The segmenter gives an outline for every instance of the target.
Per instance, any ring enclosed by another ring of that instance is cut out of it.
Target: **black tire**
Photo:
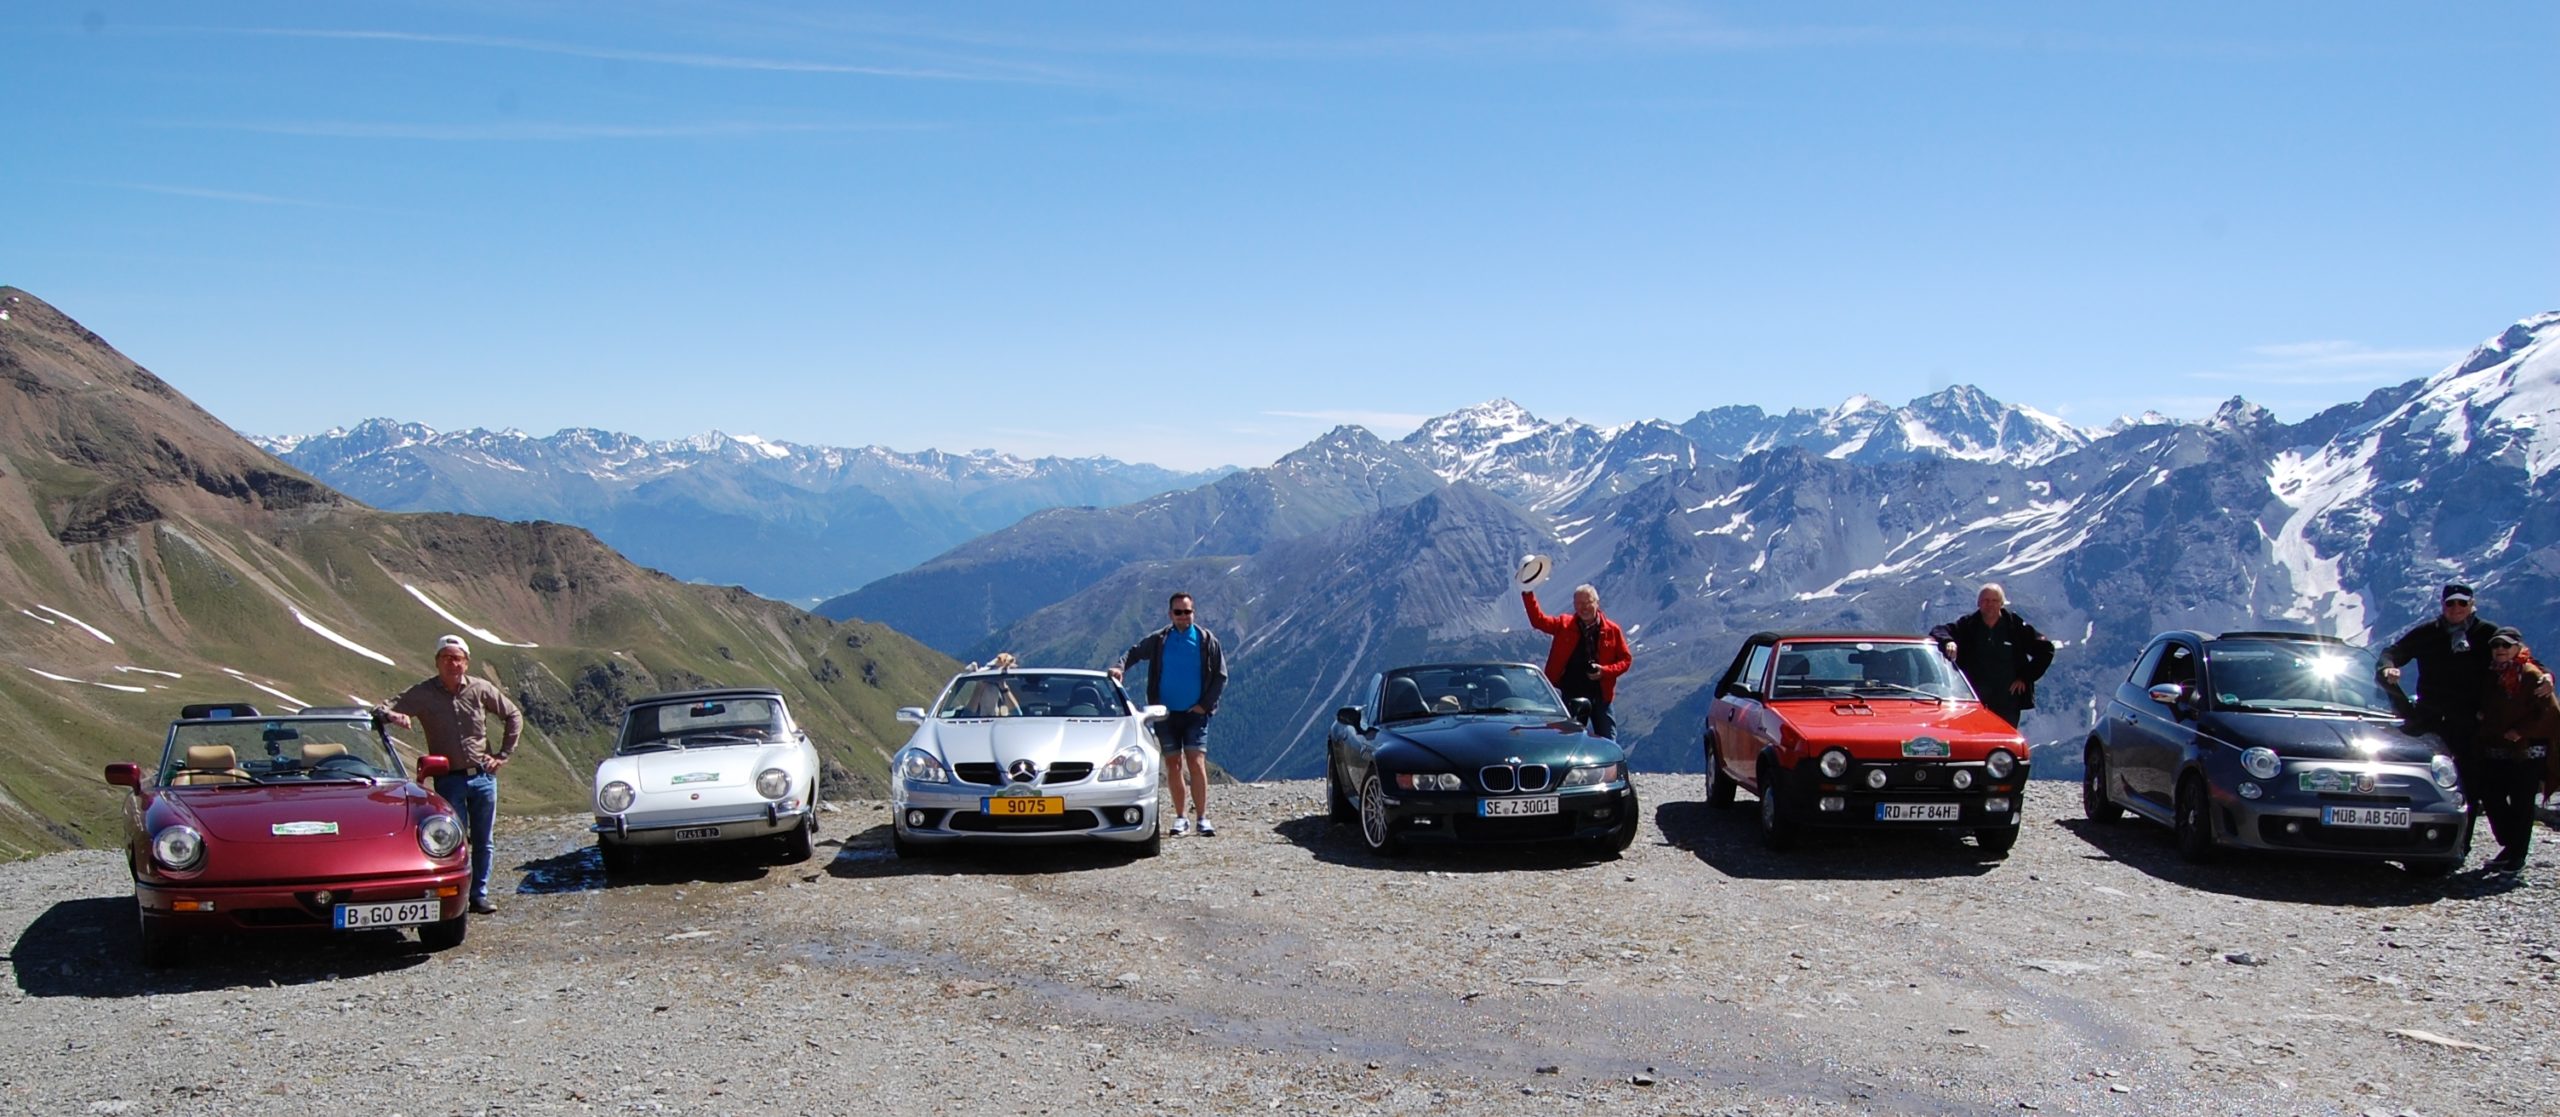
[[[627,844],[600,838],[597,846],[604,872],[608,877],[630,875],[637,867],[639,854],[635,848]]]
[[[467,937],[469,916],[466,912],[451,919],[422,925],[418,927],[419,939],[423,948],[431,952],[440,952],[460,946]]]
[[[1759,828],[1764,847],[1772,851],[1783,852],[1793,848],[1798,844],[1799,826],[1780,802],[1779,774],[1774,765],[1763,764],[1759,773]]]
[[[1640,827],[1641,812],[1636,797],[1631,791],[1626,800],[1625,810],[1626,816],[1619,826],[1608,834],[1593,841],[1594,852],[1601,861],[1618,859],[1632,845]]]
[[[2191,774],[2181,780],[2177,791],[2173,819],[2177,849],[2182,859],[2192,864],[2206,864],[2216,859],[2218,852],[2217,844],[2211,828],[2210,800],[2204,780],[2199,776]]]
[[[2435,859],[2433,860],[2410,860],[2402,863],[2403,870],[2410,876],[2421,879],[2436,880],[2446,878],[2462,867],[2464,861],[2455,859]]]
[[[144,967],[152,969],[166,969],[176,965],[183,959],[184,933],[166,925],[166,920],[156,919],[146,914],[139,917],[139,956]]]
[[[1974,837],[1978,848],[1984,856],[1996,859],[2006,858],[2015,846],[2019,835],[2019,828],[2014,826],[1981,829],[1974,831]]]
[[[1329,764],[1327,779],[1327,820],[1329,825],[1346,825],[1356,822],[1359,817],[1359,809],[1350,796],[1342,790],[1340,778],[1334,766]]]
[[[2098,824],[2113,824],[2122,820],[2126,814],[2125,809],[2111,800],[2105,790],[2106,764],[2103,746],[2093,740],[2086,745],[2084,755],[2084,774],[2082,782],[2082,804],[2085,817]]]
[[[808,861],[814,854],[813,832],[815,824],[814,814],[805,817],[802,825],[779,837],[780,855],[783,864],[798,864]]]
[[[1708,770],[1705,802],[1709,807],[1721,810],[1731,808],[1735,802],[1739,784],[1724,771],[1714,749],[1709,747],[1706,758]]]
[[[1161,853],[1163,845],[1163,831],[1160,816],[1153,831],[1148,838],[1134,846],[1134,856],[1141,859],[1158,857]]]
[[[1363,843],[1372,853],[1384,857],[1392,857],[1401,852],[1401,844],[1392,829],[1385,805],[1382,780],[1373,771],[1363,783],[1359,802],[1360,832]]]

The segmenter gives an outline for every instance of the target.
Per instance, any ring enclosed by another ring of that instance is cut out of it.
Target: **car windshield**
[[[1974,690],[1952,664],[1926,642],[1911,640],[1823,640],[1786,642],[1778,646],[1770,695],[1774,698],[1900,698],[1930,700],[1975,700]]]
[[[753,695],[636,705],[627,712],[618,751],[626,753],[681,748],[751,745],[783,740],[788,732],[779,700]]]
[[[936,715],[940,719],[1031,717],[1115,718],[1128,716],[1128,705],[1122,691],[1106,677],[1083,673],[1058,673],[1016,670],[997,673],[964,674],[954,679],[941,698]]]
[[[400,763],[387,754],[368,717],[339,719],[254,718],[178,724],[172,728],[159,771],[161,783],[188,786],[231,784],[243,785],[402,778]]]
[[[2204,677],[2212,690],[2211,699],[2216,708],[2243,711],[2270,711],[2397,717],[2391,697],[2377,681],[2374,661],[2366,650],[2344,645],[2268,640],[2217,640],[2205,644]]]
[[[1461,664],[1405,668],[1389,672],[1382,679],[1379,718],[1381,723],[1413,718],[1462,714],[1509,714],[1553,718],[1569,717],[1561,698],[1536,669],[1523,665],[1489,664]]]

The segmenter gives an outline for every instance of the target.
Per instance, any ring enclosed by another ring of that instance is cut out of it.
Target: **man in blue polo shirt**
[[[1208,790],[1206,730],[1227,680],[1221,645],[1211,633],[1195,624],[1193,598],[1179,591],[1168,599],[1169,624],[1133,645],[1109,672],[1116,681],[1128,668],[1143,660],[1150,666],[1145,702],[1166,706],[1168,714],[1154,729],[1166,761],[1166,773],[1175,816],[1170,833],[1179,837],[1195,825],[1202,836],[1215,836],[1215,827],[1205,813]]]

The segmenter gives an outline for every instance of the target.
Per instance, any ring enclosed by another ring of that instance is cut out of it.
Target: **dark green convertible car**
[[[1613,858],[1631,844],[1639,824],[1637,797],[1629,780],[1626,752],[1614,741],[1589,735],[1537,668],[1525,664],[1445,663],[1396,668],[1374,678],[1364,705],[1341,707],[1328,739],[1329,818],[1338,823],[1357,822],[1361,841],[1376,854],[1391,855],[1407,842],[1512,843],[1580,843],[1596,856]]]

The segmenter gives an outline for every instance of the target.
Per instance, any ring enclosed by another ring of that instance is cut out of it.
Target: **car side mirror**
[[[925,712],[923,707],[899,707],[894,715],[898,722],[917,725],[921,725],[925,719]]]
[[[1339,708],[1336,713],[1336,720],[1339,724],[1356,729],[1360,727],[1361,721],[1361,709],[1356,706],[1344,706]]]
[[[441,755],[428,754],[418,758],[417,767],[417,779],[432,779],[451,775],[451,759]]]
[[[1587,723],[1591,716],[1591,700],[1586,697],[1577,697],[1570,700],[1569,707],[1576,720]]]
[[[1146,721],[1151,722],[1161,720],[1169,716],[1169,710],[1167,706],[1160,704],[1150,704],[1141,707],[1141,714]]]
[[[104,770],[105,781],[111,785],[139,789],[141,782],[141,772],[139,764],[129,763],[114,763],[106,766]]]
[[[2182,683],[2161,683],[2148,688],[2147,694],[2152,701],[2168,707],[2175,713],[2182,714],[2192,712],[2194,706],[2192,692]]]

